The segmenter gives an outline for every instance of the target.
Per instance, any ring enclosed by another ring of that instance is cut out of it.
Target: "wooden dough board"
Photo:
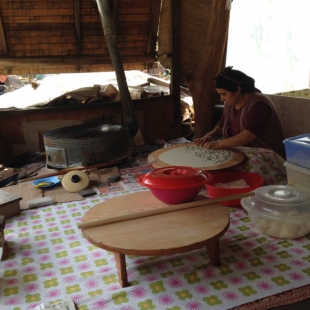
[[[223,163],[222,163],[215,165],[210,166],[206,165],[205,167],[195,167],[192,165],[184,163],[183,167],[184,166],[190,166],[192,167],[210,171],[222,170],[230,168],[232,168],[241,164],[245,159],[245,155],[243,152],[236,150],[232,148],[233,149],[228,149],[234,153],[234,155],[232,159]],[[148,163],[152,165],[152,166],[156,168],[160,168],[172,165],[162,161],[159,157],[161,154],[170,150],[173,148],[182,148],[186,146],[194,146],[194,143],[184,143],[186,144],[181,144],[168,147],[159,149],[149,154],[148,159]]]
[[[182,253],[198,247],[199,244],[204,244],[204,241],[218,237],[224,234],[228,227],[230,222],[228,210],[218,203],[187,209],[140,218],[134,218],[129,220],[93,227],[83,229],[84,236],[92,243],[99,247],[113,252],[136,255],[165,255],[175,253]],[[94,220],[104,216],[106,218],[113,217],[120,213],[136,213],[148,209],[163,208],[167,205],[157,199],[148,191],[134,193],[116,197],[100,203],[89,210],[85,213],[82,219],[82,223],[86,221]],[[206,199],[202,196],[197,196],[195,200]]]

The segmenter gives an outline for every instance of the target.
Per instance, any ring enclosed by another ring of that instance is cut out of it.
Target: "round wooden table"
[[[228,210],[219,203],[204,205],[198,207],[138,218],[82,229],[82,233],[89,242],[103,249],[110,251],[114,253],[119,279],[119,283],[123,288],[129,285],[127,275],[125,255],[145,255],[149,256],[168,255],[186,252],[206,246],[210,258],[210,262],[214,265],[220,265],[220,255],[219,238],[227,231],[230,221]],[[82,219],[82,223],[100,218],[111,218],[123,213],[139,212],[153,208],[162,208],[168,206],[157,199],[148,191],[144,191],[113,198],[98,204],[86,212]],[[197,199],[207,199],[206,197],[198,196]]]

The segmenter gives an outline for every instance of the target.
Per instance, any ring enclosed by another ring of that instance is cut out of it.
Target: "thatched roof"
[[[0,0],[0,74],[23,74],[108,71],[113,70],[96,0]],[[156,61],[156,42],[161,0],[115,0],[108,1],[120,52],[125,70],[138,69],[144,69],[146,63]]]

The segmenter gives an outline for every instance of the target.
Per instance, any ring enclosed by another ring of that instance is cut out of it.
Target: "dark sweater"
[[[279,118],[272,102],[266,95],[257,92],[253,92],[247,101],[241,109],[239,124],[240,132],[244,131],[249,112],[255,103],[266,104],[270,107],[271,111],[269,120],[263,123],[260,132],[255,132],[258,138],[251,143],[246,146],[248,146],[265,148],[273,150],[285,159],[285,147],[283,143],[284,137],[282,129]],[[234,111],[235,107],[231,106],[225,105],[223,113],[223,118],[221,121],[223,130],[223,134],[225,138],[230,137],[229,131],[231,126],[234,122]],[[258,114],[257,117],[261,117]]]

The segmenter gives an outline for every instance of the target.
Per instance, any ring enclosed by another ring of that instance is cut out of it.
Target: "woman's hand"
[[[202,146],[207,149],[213,149],[217,150],[222,148],[222,144],[220,140],[216,141],[213,141],[204,143]]]
[[[193,140],[194,144],[198,146],[205,146],[203,145],[207,142],[211,142],[212,141],[212,137],[209,135],[205,135],[205,136]]]

